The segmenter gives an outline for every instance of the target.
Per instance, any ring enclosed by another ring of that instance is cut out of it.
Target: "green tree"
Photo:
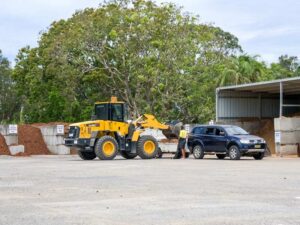
[[[260,81],[271,79],[268,75],[268,69],[265,63],[258,61],[258,56],[252,57],[248,55],[241,55],[239,56],[234,56],[226,62],[228,63],[218,65],[218,76],[216,81],[218,86],[235,85]]]
[[[241,51],[237,38],[219,28],[199,23],[197,17],[185,14],[175,4],[167,3],[158,5],[152,1],[145,1],[141,0],[127,1],[116,0],[107,2],[96,9],[87,9],[77,12],[67,20],[61,20],[52,24],[47,32],[42,35],[37,48],[28,48],[21,49],[18,55],[14,75],[20,95],[24,97],[24,112],[27,122],[58,120],[75,121],[89,118],[93,104],[97,100],[109,99],[111,95],[115,95],[128,103],[130,108],[136,116],[143,113],[152,113],[164,120],[175,119],[197,122],[204,121],[206,115],[212,115],[215,83],[221,65],[229,64],[235,55]]]
[[[278,79],[287,78],[291,77],[300,76],[300,64],[298,58],[295,56],[294,56],[283,55],[279,57],[278,62],[279,63],[272,63],[270,68],[270,72],[272,79]]]
[[[15,89],[15,85],[11,77],[12,70],[10,66],[10,64],[7,58],[6,58],[2,55],[2,51],[0,49],[0,123],[12,122],[18,119],[19,107],[19,102]]]

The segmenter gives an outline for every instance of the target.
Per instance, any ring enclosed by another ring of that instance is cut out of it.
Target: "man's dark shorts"
[[[186,140],[187,139],[181,138],[179,140],[178,147],[180,150],[185,148]]]

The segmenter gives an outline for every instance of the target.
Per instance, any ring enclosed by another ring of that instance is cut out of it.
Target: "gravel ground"
[[[236,225],[249,224],[284,225],[288,224],[295,225],[300,224],[300,159],[294,158],[267,158],[261,161],[246,158],[239,161],[221,160],[210,157],[203,160],[196,160],[192,158],[185,160],[172,160],[168,158],[152,160],[124,160],[120,158],[112,161],[82,161],[76,156],[51,156],[17,157],[0,156],[0,224],[99,224],[103,225],[110,224],[132,225],[137,224],[169,225],[208,224]]]

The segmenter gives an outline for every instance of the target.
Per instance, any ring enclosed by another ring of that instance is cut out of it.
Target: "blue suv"
[[[254,157],[254,159],[259,160],[263,159],[266,148],[266,143],[264,139],[256,136],[251,135],[241,128],[237,126],[229,125],[203,125],[194,127],[192,131],[189,135],[187,146],[196,159],[202,159],[205,154],[215,154],[220,159],[224,159],[227,155],[233,160],[239,160],[241,156],[247,156]]]

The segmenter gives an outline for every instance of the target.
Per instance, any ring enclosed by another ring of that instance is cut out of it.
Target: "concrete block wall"
[[[300,118],[296,117],[289,117],[291,118],[284,117],[280,117],[282,118],[278,118],[274,119],[274,123],[275,129],[276,132],[280,132],[280,143],[276,143],[277,149],[277,153],[282,156],[287,155],[299,155],[300,133]]]
[[[15,155],[19,153],[23,153],[25,152],[25,148],[24,145],[18,145],[14,146],[9,146],[9,150],[12,155]]]
[[[48,148],[53,154],[64,155],[70,154],[70,148],[65,146],[64,145],[64,135],[62,134],[58,134],[57,131],[57,125],[48,125],[50,126],[46,126],[40,127],[41,132],[43,136],[45,142]]]
[[[9,131],[9,125],[0,125],[0,134],[2,134],[4,138],[9,150],[11,154],[11,155],[15,155],[19,153],[24,153],[24,146],[22,145],[18,145],[18,135],[16,134],[10,134]]]
[[[70,148],[65,146],[64,145],[64,135],[62,134],[58,134],[57,131],[57,126],[55,125],[48,125],[50,126],[46,126],[40,127],[41,132],[44,140],[48,148],[53,154],[64,155],[70,154]],[[22,145],[18,145],[18,135],[16,134],[9,134],[9,126],[7,125],[0,125],[0,133],[4,136],[6,143],[9,147],[9,149],[12,155],[14,155],[21,152],[24,152],[24,146]]]
[[[6,141],[6,143],[8,146],[11,145],[17,145],[18,143],[18,136],[15,134],[9,134],[9,126],[7,125],[0,125],[0,132],[4,137]]]

